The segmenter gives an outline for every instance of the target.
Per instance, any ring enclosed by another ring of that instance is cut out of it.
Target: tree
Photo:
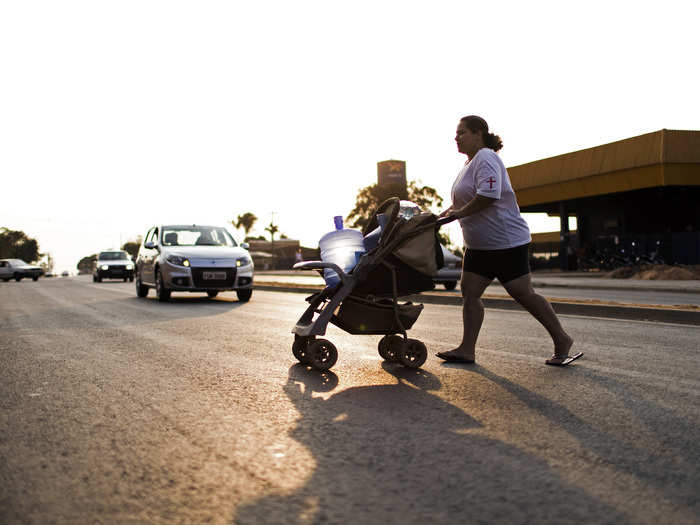
[[[274,242],[274,236],[279,230],[278,226],[272,222],[265,228],[265,231],[269,232],[271,236],[271,242]]]
[[[422,209],[427,210],[433,207],[442,207],[443,200],[434,188],[427,186],[420,186],[414,181],[410,181],[406,189],[399,184],[380,186],[376,184],[360,189],[357,197],[355,206],[346,219],[352,228],[362,229],[370,220],[372,214],[379,205],[390,197],[397,197],[415,202]]]
[[[92,273],[93,267],[97,259],[97,254],[93,254],[93,255],[82,258],[77,264],[77,268],[80,274]]]
[[[23,231],[15,231],[4,227],[0,229],[0,258],[12,258],[21,259],[29,263],[33,263],[43,257],[43,254],[39,253],[39,246],[36,240],[27,236]]]
[[[138,236],[136,240],[127,242],[120,248],[125,251],[130,255],[133,260],[136,260],[140,247],[142,241],[142,237]]]
[[[238,215],[236,221],[231,221],[232,224],[236,229],[243,228],[246,236],[248,235],[254,224],[258,219],[252,212],[247,212],[241,215]]]

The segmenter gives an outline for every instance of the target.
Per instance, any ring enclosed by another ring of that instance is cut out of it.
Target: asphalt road
[[[376,350],[377,336],[350,336],[331,326],[327,336],[338,346],[340,358],[332,373],[320,374],[293,363],[290,328],[306,307],[301,294],[256,291],[250,303],[238,303],[231,292],[211,301],[203,295],[175,294],[171,304],[136,298],[132,284],[113,282],[93,283],[85,277],[0,283],[0,523],[651,523],[700,523],[700,327],[684,325],[563,317],[562,322],[586,356],[567,369],[544,366],[551,349],[544,330],[525,312],[487,310],[475,366],[448,365],[431,356],[459,341],[460,308],[429,303],[410,334],[426,342],[431,355],[421,371],[381,362]]]

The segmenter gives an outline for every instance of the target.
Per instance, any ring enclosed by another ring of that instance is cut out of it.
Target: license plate
[[[226,272],[224,271],[205,272],[207,271],[203,272],[202,277],[205,280],[225,280],[227,276]]]

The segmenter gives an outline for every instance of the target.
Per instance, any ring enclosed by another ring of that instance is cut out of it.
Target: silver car
[[[25,277],[32,278],[33,281],[37,281],[40,276],[44,273],[42,267],[27,264],[25,261],[18,259],[0,259],[0,278],[6,282],[12,278],[18,281]]]
[[[253,282],[253,261],[247,249],[247,243],[238,244],[224,227],[193,225],[159,225],[149,229],[145,236],[137,257],[135,282],[137,297],[146,297],[150,287],[154,287],[159,301],[169,301],[172,291],[195,292],[206,292],[211,299],[221,291],[235,290],[239,301],[245,302],[251,299]]]

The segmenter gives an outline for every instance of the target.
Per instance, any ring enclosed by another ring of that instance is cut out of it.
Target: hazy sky
[[[455,151],[454,134],[460,116],[479,113],[505,141],[501,155],[507,167],[661,129],[700,129],[697,20],[699,1],[478,2],[460,1],[306,1],[216,2],[140,1],[90,2],[0,2],[0,226],[23,230],[56,258],[56,270],[73,269],[80,258],[136,237],[156,222],[224,223],[249,210],[260,218],[253,233],[261,235],[272,214],[282,233],[311,246],[333,226],[332,216],[349,214],[359,188],[376,182],[376,162],[392,158],[406,160],[408,177],[434,187],[445,199],[464,158]],[[557,229],[557,219],[548,224],[530,219],[533,231]]]

